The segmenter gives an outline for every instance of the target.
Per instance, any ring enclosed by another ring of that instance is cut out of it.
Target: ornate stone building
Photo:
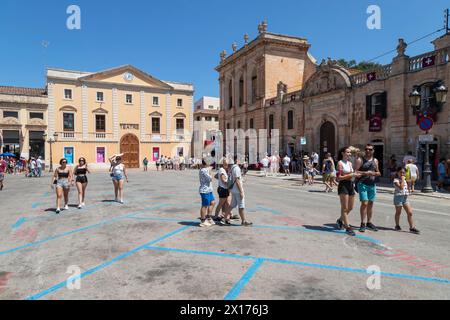
[[[243,129],[252,127],[246,122],[250,118],[259,119],[255,128],[280,129],[280,153],[293,153],[317,151],[322,157],[326,151],[336,155],[340,147],[351,145],[362,147],[369,142],[375,144],[376,156],[383,162],[384,168],[391,155],[395,155],[399,160],[409,151],[416,155],[421,165],[424,161],[425,145],[419,141],[419,136],[425,133],[416,126],[424,109],[432,110],[430,116],[434,121],[434,126],[429,133],[434,135],[434,140],[430,145],[430,159],[434,165],[440,156],[450,156],[450,106],[448,95],[444,104],[436,103],[436,88],[442,84],[448,88],[450,81],[450,33],[433,41],[435,50],[411,58],[405,54],[407,44],[400,38],[397,50],[397,55],[389,65],[365,72],[346,69],[333,60],[323,61],[318,65],[313,64],[307,53],[309,46],[304,39],[304,64],[307,68],[280,68],[284,55],[284,46],[278,48],[276,55],[280,63],[272,68],[263,68],[262,76],[266,79],[277,79],[269,84],[266,80],[266,90],[261,97],[261,106],[241,108],[227,103],[227,99],[236,102],[236,91],[231,99],[227,84],[229,78],[235,86],[238,67],[245,64],[246,60],[240,51],[247,52],[246,46],[221,62],[217,69],[220,73],[221,96],[224,107],[221,112],[220,123],[221,130],[232,128],[239,128],[239,120]],[[253,60],[266,62],[268,41],[261,40],[271,35],[263,32],[253,41],[265,49],[259,51],[255,50]],[[411,107],[409,94],[416,88],[421,96],[421,104],[417,112]],[[306,137],[306,145],[300,146],[300,137]],[[286,55],[292,51],[287,49]]]

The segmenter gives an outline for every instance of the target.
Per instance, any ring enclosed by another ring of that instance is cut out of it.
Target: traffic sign
[[[306,145],[307,144],[306,141],[306,137],[300,137],[300,145]]]
[[[425,116],[426,117],[422,117],[419,121],[419,125],[420,129],[424,131],[428,131],[432,128],[434,123],[432,118]]]
[[[434,141],[434,136],[432,134],[429,134],[425,135],[419,135],[419,142],[422,143],[429,143]]]

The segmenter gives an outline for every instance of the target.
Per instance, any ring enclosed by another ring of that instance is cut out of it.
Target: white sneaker
[[[82,204],[79,204],[78,207],[78,209],[82,209]]]
[[[59,214],[61,210],[59,209],[61,208],[57,208],[56,210],[56,214]]]
[[[212,220],[211,218],[207,220],[210,225],[212,226],[216,224],[214,221],[215,220]]]
[[[83,201],[81,204],[82,207],[85,207],[85,203]]]
[[[64,210],[69,210],[69,208],[67,204],[66,204],[64,208]]]
[[[205,220],[205,221],[200,223],[199,226],[202,227],[209,227],[212,225],[207,221],[209,220]]]

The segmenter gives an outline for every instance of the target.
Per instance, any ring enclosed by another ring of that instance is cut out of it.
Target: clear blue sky
[[[45,85],[45,66],[87,71],[97,71],[125,64],[131,64],[160,79],[194,83],[196,91],[195,99],[205,95],[218,96],[218,75],[213,68],[218,64],[220,51],[224,49],[231,53],[231,45],[235,40],[241,47],[244,33],[248,33],[251,39],[257,36],[257,24],[267,18],[269,32],[306,37],[312,46],[310,51],[319,61],[325,57],[367,60],[395,48],[399,37],[403,37],[408,42],[443,27],[443,10],[450,5],[449,1],[439,0],[428,1],[408,0],[371,0],[314,1],[292,0],[279,1],[257,0],[184,0],[161,1],[139,0],[116,1],[100,0],[44,0],[38,1],[0,0],[0,85],[8,85],[36,87]],[[366,26],[367,15],[366,10],[370,4],[380,5],[382,12],[382,30],[369,30]],[[66,25],[66,9],[71,3],[81,7],[81,30],[67,30]],[[407,54],[412,55],[432,50],[431,37],[408,47]],[[377,62],[389,63],[393,53]],[[50,42],[46,51],[41,44],[44,39]]]

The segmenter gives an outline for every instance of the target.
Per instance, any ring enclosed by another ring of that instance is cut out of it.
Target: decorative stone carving
[[[404,39],[400,38],[398,41],[399,43],[397,47],[398,58],[399,57],[405,56],[405,51],[407,47],[408,46],[406,42],[404,42]]]
[[[5,119],[4,117],[2,123],[8,125],[20,125],[20,124],[19,120],[13,117],[6,117]]]
[[[226,51],[224,50],[220,53],[220,58],[222,63],[225,59],[226,57]]]
[[[265,21],[261,22],[258,26],[258,30],[259,34],[265,33],[267,30],[267,23],[268,22]]]
[[[36,126],[46,126],[45,122],[44,121],[44,120],[37,118],[33,118],[29,120],[29,125]]]
[[[245,45],[248,45],[249,37],[249,35],[248,34],[244,34],[244,39]]]
[[[233,52],[236,52],[237,50],[237,45],[235,42],[232,44],[232,48]]]

